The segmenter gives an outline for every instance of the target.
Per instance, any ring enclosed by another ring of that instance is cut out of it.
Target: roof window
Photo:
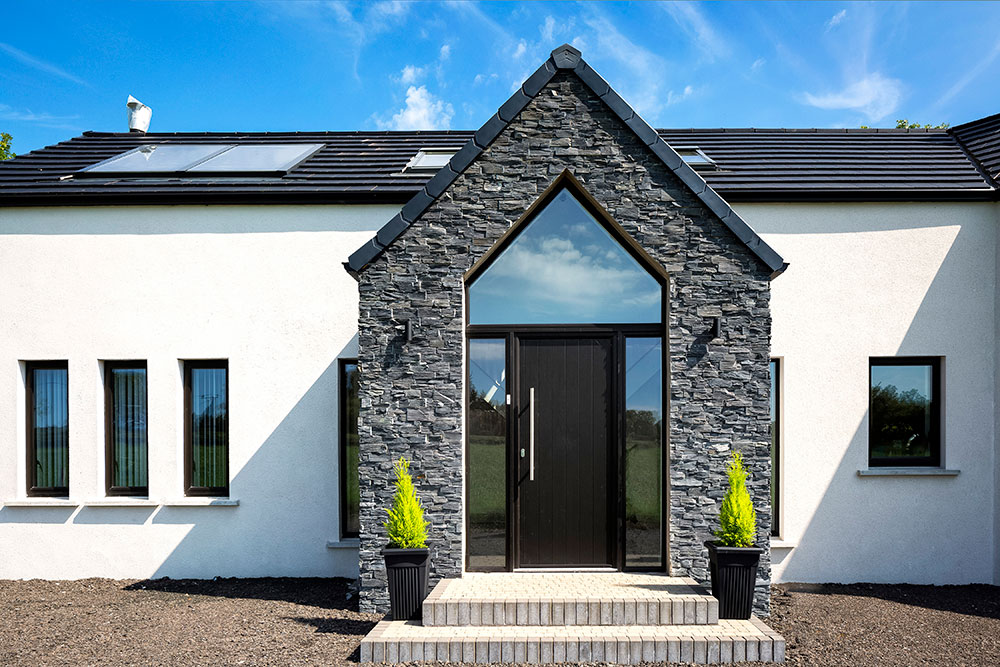
[[[718,164],[706,154],[698,146],[673,146],[674,149],[685,162],[690,166],[696,169],[716,169]]]
[[[136,175],[196,175],[200,176],[217,175],[281,176],[323,147],[322,144],[146,144],[83,169],[77,174],[98,176],[115,175],[129,176]]]
[[[419,150],[408,162],[403,171],[436,171],[447,165],[456,152],[454,149],[446,148],[430,148]]]

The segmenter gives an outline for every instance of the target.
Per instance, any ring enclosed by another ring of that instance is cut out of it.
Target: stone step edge
[[[591,640],[584,636],[573,638],[504,638],[500,635],[493,637],[434,637],[397,639],[379,637],[375,630],[361,642],[360,663],[397,663],[417,661],[440,662],[543,664],[557,662],[605,662],[619,664],[636,664],[640,662],[681,662],[703,664],[749,662],[785,662],[785,639],[761,623],[756,624],[766,635],[751,638],[723,635],[703,637],[657,636]]]
[[[525,598],[498,600],[480,599],[443,599],[432,594],[424,602],[422,608],[422,624],[429,627],[458,626],[562,626],[617,625],[661,626],[670,625],[716,625],[719,619],[718,600],[710,595],[674,595],[661,599],[627,599],[609,598],[595,599]]]

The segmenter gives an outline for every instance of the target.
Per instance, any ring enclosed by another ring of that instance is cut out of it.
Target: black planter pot
[[[429,564],[430,560],[429,549],[398,549],[386,547],[381,552],[385,560],[389,591],[391,615],[393,620],[419,620],[422,616],[422,603],[427,594],[429,578]]]
[[[710,540],[704,543],[709,551],[710,568],[712,587],[712,595],[719,600],[719,619],[749,619],[752,611],[756,577],[760,556],[764,551],[760,547],[729,547],[720,545]]]

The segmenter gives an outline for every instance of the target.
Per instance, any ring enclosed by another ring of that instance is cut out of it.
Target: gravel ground
[[[355,663],[358,643],[379,617],[357,612],[346,579],[257,579],[122,581],[92,579],[72,582],[30,581],[0,581],[0,665],[286,665]],[[774,612],[768,622],[787,638],[789,665],[1000,665],[1000,587],[982,586],[941,587],[865,585],[779,585],[774,588]]]

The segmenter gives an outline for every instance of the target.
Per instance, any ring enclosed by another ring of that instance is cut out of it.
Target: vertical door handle
[[[533,386],[529,390],[529,479],[530,481],[534,481],[535,443],[535,415],[534,400],[535,390]]]

